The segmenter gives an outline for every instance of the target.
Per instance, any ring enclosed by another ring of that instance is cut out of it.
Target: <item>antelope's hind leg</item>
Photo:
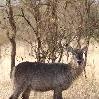
[[[22,83],[21,85],[16,84],[13,94],[11,95],[9,99],[18,99],[18,98],[23,91],[27,89],[27,84],[26,83]]]
[[[13,93],[10,97],[9,99],[18,99],[18,98],[22,92],[23,90],[23,88],[19,87],[21,88],[18,87],[16,88],[15,88]]]
[[[25,91],[24,89],[24,92],[22,94],[22,99],[29,99],[31,88],[29,87],[27,87]]]

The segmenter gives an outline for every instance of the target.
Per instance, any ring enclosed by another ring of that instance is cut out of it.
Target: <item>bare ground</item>
[[[89,80],[84,78],[84,76],[82,76],[81,79],[79,79],[75,82],[74,83],[69,89],[63,92],[63,95],[64,99],[99,99],[99,87],[98,83],[97,83],[93,80]],[[0,82],[0,99],[8,99],[8,97],[12,94],[13,90],[11,89],[13,89],[10,81],[4,81]],[[42,93],[38,92],[33,92],[32,90],[30,97],[30,99],[54,99],[52,98],[53,94],[53,91],[45,92],[40,92]],[[20,97],[19,99],[21,99]]]

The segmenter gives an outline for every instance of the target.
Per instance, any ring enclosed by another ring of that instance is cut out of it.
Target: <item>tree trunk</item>
[[[12,48],[11,51],[11,67],[10,78],[12,73],[12,72],[14,65],[15,67],[15,63],[16,49],[16,43],[15,39],[16,33],[16,28],[15,21],[13,17],[13,9],[11,5],[11,0],[6,0],[6,1],[8,5],[8,16],[10,25],[12,29],[13,34],[14,35],[10,36],[8,31],[7,35],[9,40],[10,40]]]

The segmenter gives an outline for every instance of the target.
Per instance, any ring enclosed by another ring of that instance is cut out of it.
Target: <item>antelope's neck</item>
[[[77,79],[82,73],[84,69],[85,68],[81,65],[82,66],[79,66],[75,68],[72,67],[72,72],[73,80]]]

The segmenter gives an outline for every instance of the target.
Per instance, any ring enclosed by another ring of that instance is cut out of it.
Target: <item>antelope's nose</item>
[[[82,63],[82,61],[78,60],[80,61],[77,61],[80,66]]]

